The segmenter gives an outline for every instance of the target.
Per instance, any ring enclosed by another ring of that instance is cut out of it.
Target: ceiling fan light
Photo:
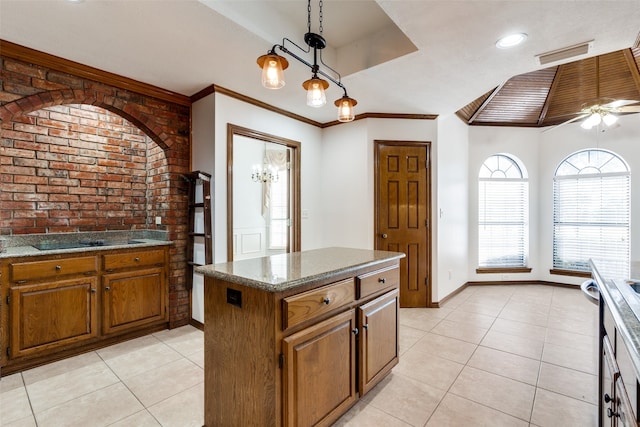
[[[592,113],[590,116],[581,123],[581,127],[584,129],[588,130],[600,124],[602,120],[601,115],[598,113]]]
[[[355,99],[350,98],[346,95],[335,101],[334,103],[338,108],[338,122],[352,122],[355,118],[354,108],[357,103]]]
[[[258,65],[262,68],[262,86],[269,89],[281,89],[285,84],[284,75],[283,70],[288,67],[288,61],[284,58],[276,54],[273,51],[268,54],[260,56],[257,60]]]
[[[307,90],[307,105],[316,108],[323,107],[326,103],[326,98],[325,91],[329,86],[328,82],[315,76],[310,79],[302,83],[302,85],[305,90]]]
[[[615,115],[608,113],[602,117],[602,121],[608,126],[615,124],[618,118]]]

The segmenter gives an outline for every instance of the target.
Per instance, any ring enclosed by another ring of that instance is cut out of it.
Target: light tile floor
[[[400,362],[390,375],[337,422],[336,426],[497,426],[597,426],[597,307],[586,300],[577,289],[534,285],[518,286],[470,286],[438,309],[400,309]],[[155,426],[200,427],[203,423],[203,333],[190,326],[165,331],[2,378],[0,382],[0,426],[127,426],[136,427]]]

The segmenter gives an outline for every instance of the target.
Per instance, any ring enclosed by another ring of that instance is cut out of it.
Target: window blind
[[[629,277],[630,237],[630,176],[628,172],[617,173],[559,176],[554,177],[554,231],[553,268],[589,272],[588,260],[593,259],[597,262],[602,274],[611,277]]]
[[[527,267],[528,235],[528,182],[524,179],[486,178],[480,178],[479,183],[479,266],[487,268],[510,267]]]

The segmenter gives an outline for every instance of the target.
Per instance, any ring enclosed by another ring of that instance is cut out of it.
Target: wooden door
[[[97,337],[96,290],[96,277],[80,278],[35,284],[17,286],[10,289],[10,332],[11,346],[9,354],[11,358],[36,354]]]
[[[165,291],[164,268],[153,268],[144,270],[109,274],[103,277],[104,286],[103,291],[103,332],[107,334],[117,332],[152,322],[166,320]]]
[[[356,381],[356,328],[355,309],[332,317],[318,324],[305,329],[283,340],[284,368],[284,423],[286,427],[329,426],[357,400]]]
[[[386,376],[393,367],[398,364],[399,349],[398,344],[398,289],[393,290],[358,308],[358,319],[360,327],[359,366],[359,386],[360,396],[364,395],[382,379]]]
[[[376,224],[375,249],[403,252],[407,255],[400,262],[400,307],[431,307],[430,260],[430,191],[429,142],[376,141],[375,150]]]

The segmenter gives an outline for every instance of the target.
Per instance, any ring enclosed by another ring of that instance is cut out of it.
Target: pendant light
[[[275,53],[273,49],[270,53],[260,56],[257,60],[258,65],[262,68],[262,86],[269,89],[281,89],[285,84],[284,75],[284,71],[288,66],[288,62],[285,58],[280,56]]]
[[[343,97],[335,101],[334,103],[338,108],[338,121],[343,122],[349,122],[354,120],[355,118],[354,108],[357,103],[356,100],[349,97],[348,96],[345,89],[345,93]]]
[[[308,30],[303,39],[307,45],[306,50],[285,37],[281,45],[275,44],[267,54],[260,56],[257,60],[258,65],[262,68],[262,85],[269,89],[281,89],[285,84],[284,71],[289,65],[286,59],[275,52],[276,48],[310,68],[312,75],[310,79],[302,83],[303,88],[307,91],[307,105],[316,108],[326,105],[326,95],[325,91],[329,86],[329,82],[318,76],[320,74],[344,90],[344,96],[334,102],[338,109],[338,119],[341,123],[355,120],[354,106],[358,103],[355,99],[348,97],[346,88],[341,82],[340,74],[322,61],[321,51],[326,47],[326,42],[322,34],[323,29],[322,0],[319,1],[319,34],[311,32],[311,0],[308,0]],[[310,53],[313,49],[313,64],[312,64],[285,48],[285,40],[305,53]],[[322,70],[320,64],[331,72],[334,76]]]

